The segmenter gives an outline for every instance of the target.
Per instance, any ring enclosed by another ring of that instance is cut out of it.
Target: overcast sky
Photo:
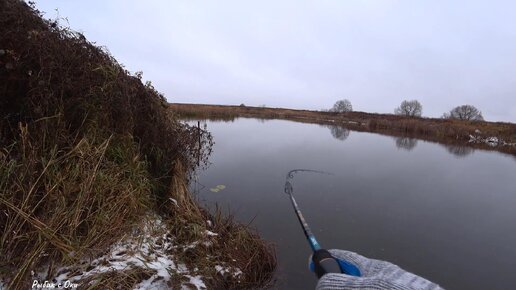
[[[83,33],[91,41],[104,46],[131,72],[143,71],[145,79],[149,81],[172,102],[246,105],[311,109],[328,109],[339,99],[348,98],[356,111],[390,113],[405,99],[417,99],[423,104],[423,116],[438,117],[456,105],[471,104],[480,109],[487,120],[516,122],[516,1],[412,1],[349,1],[166,1],[97,1],[50,0],[37,2],[37,7],[46,13],[47,18],[59,17],[67,18],[70,27]]]

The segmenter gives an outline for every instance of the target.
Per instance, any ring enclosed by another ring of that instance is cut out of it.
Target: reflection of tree
[[[339,140],[343,141],[348,138],[349,134],[350,134],[350,130],[341,126],[329,125],[328,127],[330,128],[331,134],[334,138]]]
[[[400,138],[396,138],[396,147],[399,148],[407,150],[409,150],[409,151],[415,148],[417,144],[417,139],[413,138],[403,137],[398,137]]]
[[[462,158],[473,153],[474,149],[470,147],[466,146],[452,145],[445,145],[446,149],[447,147],[448,152],[456,156],[457,157]]]

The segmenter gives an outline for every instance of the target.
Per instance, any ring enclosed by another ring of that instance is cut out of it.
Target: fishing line
[[[293,194],[294,190],[292,185],[292,181],[295,173],[300,172],[306,172],[323,174],[328,175],[334,175],[331,173],[317,170],[307,169],[293,169],[287,173],[284,191],[290,198],[292,205],[313,253],[311,258],[310,269],[315,272],[318,278],[322,277],[325,273],[342,273],[354,276],[361,276],[360,270],[354,265],[349,262],[332,256],[331,253],[321,247],[317,241],[308,224],[304,218]]]

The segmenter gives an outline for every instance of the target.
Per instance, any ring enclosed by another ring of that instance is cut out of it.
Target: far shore
[[[238,106],[171,103],[170,109],[182,118],[202,119],[232,120],[240,117],[266,119],[280,119],[328,125],[341,126],[351,130],[376,133],[392,136],[422,139],[428,141],[451,145],[472,147],[482,149],[499,151],[516,156],[516,124],[503,122],[473,121],[417,117],[409,117],[390,114],[381,114],[361,112],[348,112],[342,113],[281,108],[253,107],[242,105]]]

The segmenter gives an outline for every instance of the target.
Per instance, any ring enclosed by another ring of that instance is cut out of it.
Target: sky
[[[417,99],[423,106],[423,116],[438,117],[458,105],[469,104],[481,110],[486,120],[516,122],[516,1],[375,0],[309,1],[298,0],[270,1],[186,1],[152,0],[147,1],[95,0],[87,1],[48,0],[36,1],[38,9],[45,12],[45,18],[62,18],[60,23],[82,33],[91,41],[108,48],[112,55],[131,72],[143,71],[143,80],[151,80],[156,89],[164,94],[169,102],[260,106],[318,110],[331,108],[338,99],[349,99],[356,111],[391,113],[404,100]]]

